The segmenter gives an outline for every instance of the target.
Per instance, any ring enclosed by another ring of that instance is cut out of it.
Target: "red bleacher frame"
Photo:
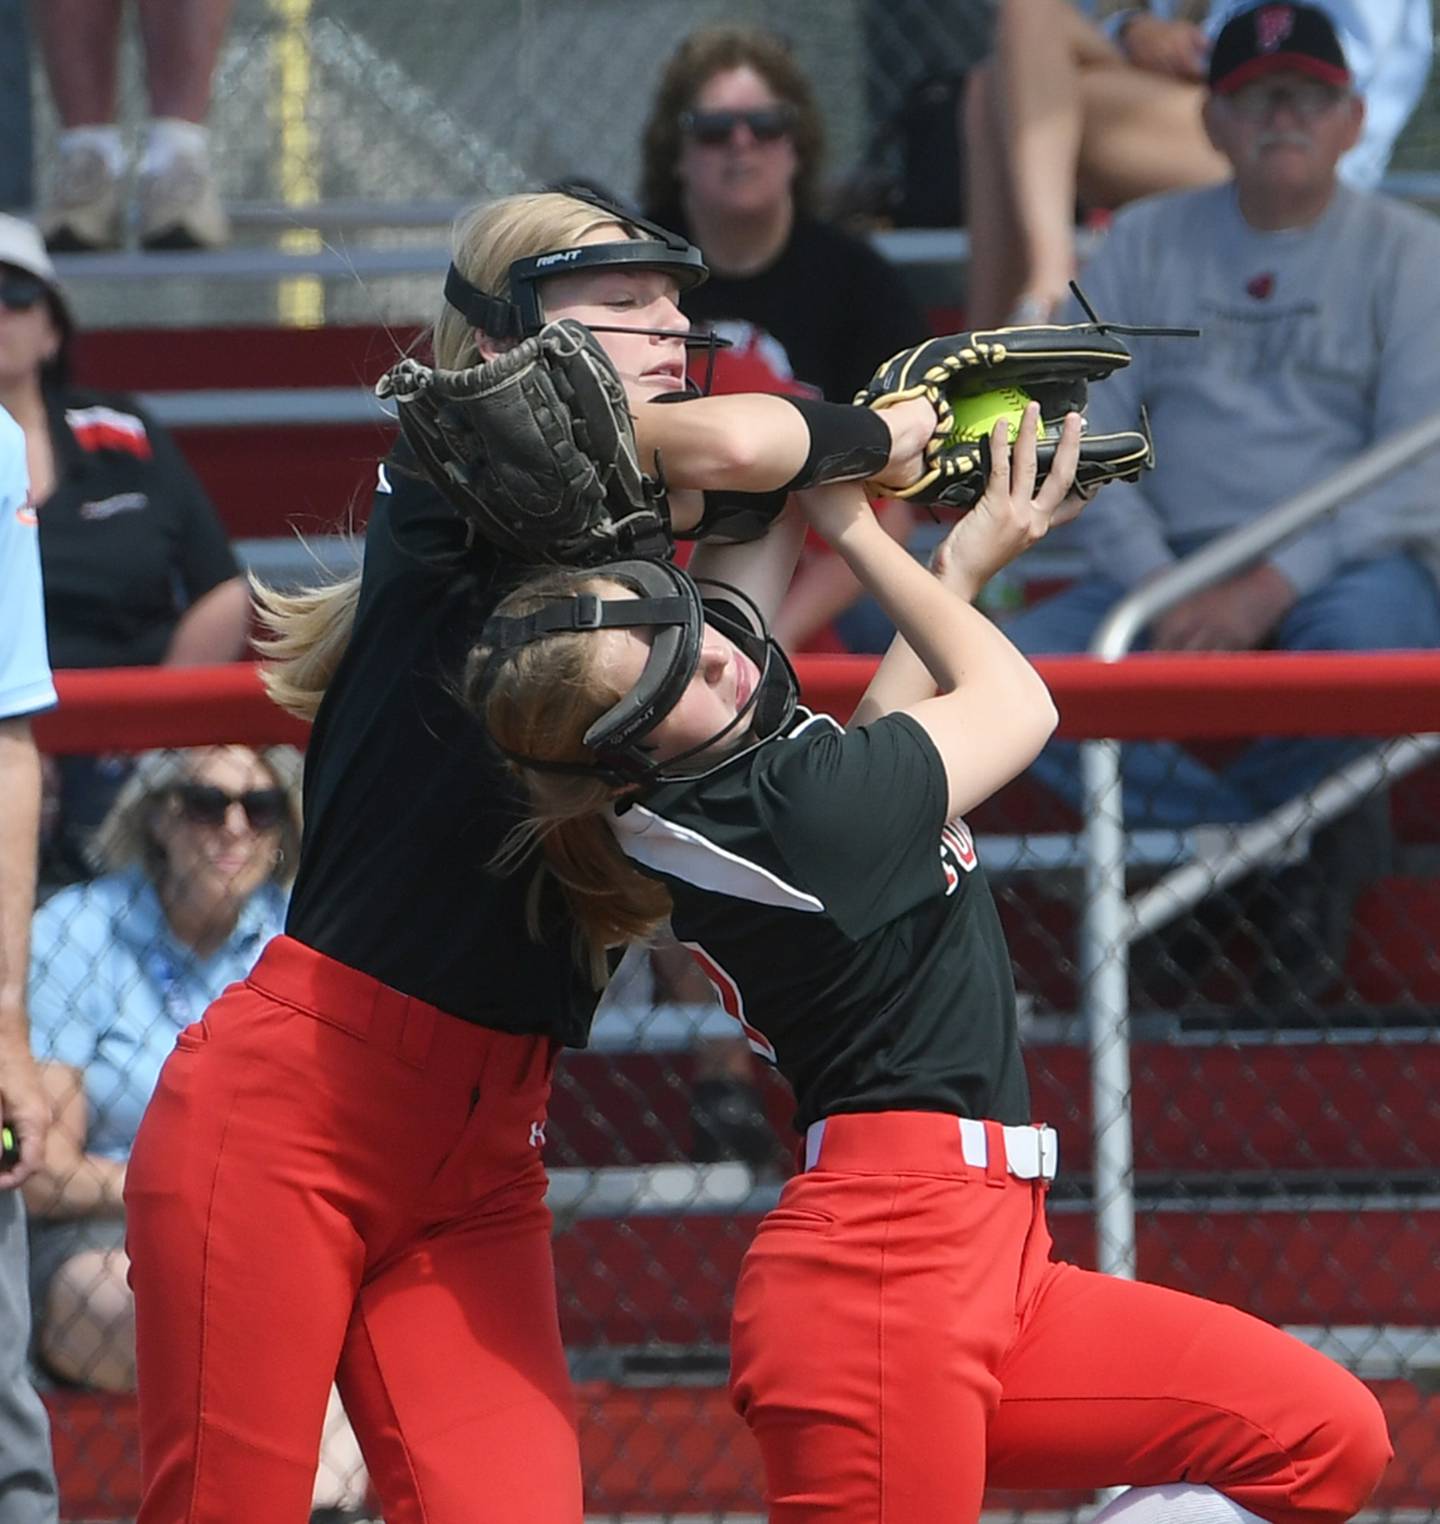
[[[1141,654],[1110,664],[1083,657],[1043,658],[1037,664],[1057,700],[1063,735],[1125,739],[1162,736],[1177,739],[1310,734],[1391,736],[1440,729],[1440,652],[1410,653],[1258,653],[1211,655]],[[269,704],[252,664],[210,668],[145,668],[57,673],[60,706],[35,721],[42,747],[56,753],[204,744],[222,735],[237,743],[269,744],[288,740],[303,744],[306,728]],[[875,669],[874,657],[802,655],[796,660],[806,701],[819,709],[846,717]]]

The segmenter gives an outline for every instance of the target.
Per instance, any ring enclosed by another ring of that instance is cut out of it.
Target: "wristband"
[[[835,481],[867,479],[877,476],[888,465],[892,448],[891,432],[881,416],[870,409],[777,393],[801,414],[809,432],[810,446],[805,462],[783,490],[787,492]]]

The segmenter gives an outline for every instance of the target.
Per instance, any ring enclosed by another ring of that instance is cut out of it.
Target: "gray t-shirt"
[[[1081,278],[1095,311],[1116,322],[1200,327],[1201,339],[1136,338],[1133,365],[1092,389],[1088,413],[1093,431],[1134,428],[1143,402],[1153,427],[1158,463],[1138,484],[1108,486],[1081,517],[1079,537],[1094,570],[1130,585],[1171,562],[1178,546],[1218,536],[1329,476],[1372,444],[1440,408],[1440,313],[1433,292],[1440,261],[1440,220],[1380,195],[1339,188],[1323,216],[1310,228],[1257,232],[1240,215],[1233,184],[1151,198],[1123,210]],[[1302,595],[1328,581],[1341,566],[1404,548],[1432,556],[1440,537],[1440,499],[1432,457],[1393,475],[1277,549],[1271,559]]]

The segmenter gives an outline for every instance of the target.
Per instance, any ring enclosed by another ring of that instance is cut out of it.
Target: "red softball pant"
[[[789,1181],[746,1255],[737,1292],[732,1341],[732,1397],[763,1450],[771,1524],[962,1524],[979,1516],[983,1487],[1058,1489],[1174,1483],[1208,1484],[1275,1524],[1323,1524],[1348,1518],[1368,1499],[1392,1452],[1379,1406],[1358,1379],[1296,1339],[1232,1308],[1165,1289],[1088,1272],[1052,1259],[1042,1185],[1006,1174],[998,1125],[988,1124],[991,1168],[966,1165],[954,1116],[891,1112],[828,1118],[816,1168]]]
[[[578,1524],[583,1512],[573,1402],[559,1333],[541,1151],[554,1045],[465,1023],[282,937],[269,944],[249,980],[231,987],[177,1041],[139,1131],[126,1181],[127,1238],[135,1303],[144,1498],[138,1524],[284,1524],[307,1519],[328,1388],[336,1378],[390,1524]]]

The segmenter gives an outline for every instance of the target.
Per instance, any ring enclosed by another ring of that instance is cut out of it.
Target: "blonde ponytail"
[[[359,597],[361,574],[359,570],[337,581],[286,592],[267,586],[252,575],[249,579],[256,616],[266,631],[252,642],[264,659],[260,677],[271,699],[283,710],[312,722],[349,642]]]

